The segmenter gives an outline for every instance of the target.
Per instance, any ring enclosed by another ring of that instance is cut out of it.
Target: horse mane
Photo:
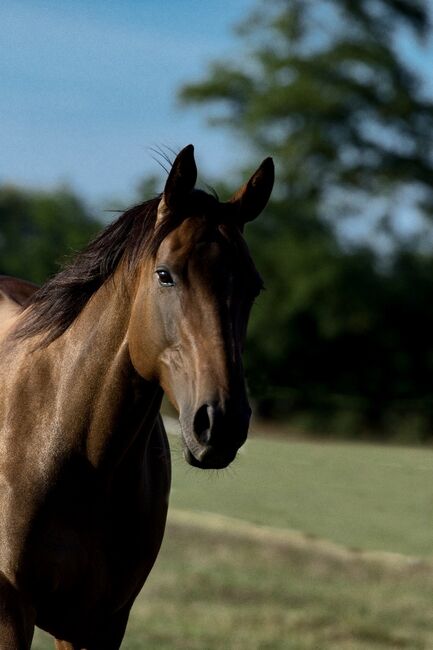
[[[81,312],[92,296],[115,272],[121,261],[125,261],[125,268],[129,274],[134,272],[140,259],[147,255],[155,255],[162,241],[173,228],[173,224],[163,222],[161,226],[155,229],[157,210],[160,196],[128,209],[115,221],[107,226],[101,233],[70,261],[63,270],[49,280],[31,296],[22,318],[13,334],[14,338],[25,339],[38,335],[43,335],[41,347],[45,347],[64,333]]]
[[[111,278],[122,260],[126,271],[130,276],[134,274],[140,261],[147,256],[155,257],[162,242],[169,233],[177,227],[185,215],[181,209],[176,218],[169,219],[156,226],[157,210],[161,195],[128,209],[115,221],[108,226],[66,265],[64,269],[50,279],[31,296],[12,336],[16,339],[26,339],[39,335],[43,337],[37,347],[45,347],[64,333],[82,311],[92,296],[105,282]],[[211,219],[217,218],[219,203],[218,198],[199,189],[194,189],[189,198],[188,205],[191,213],[204,214]]]

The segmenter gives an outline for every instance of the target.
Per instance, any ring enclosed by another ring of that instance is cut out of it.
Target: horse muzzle
[[[249,405],[245,405],[242,409],[234,409],[228,405],[220,405],[216,403],[205,403],[196,410],[192,418],[180,418],[184,445],[184,455],[186,460],[190,465],[204,469],[221,469],[227,467],[235,458],[238,450],[244,443],[247,437],[251,411]]]

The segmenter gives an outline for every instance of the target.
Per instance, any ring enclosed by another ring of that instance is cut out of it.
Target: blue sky
[[[202,77],[210,60],[239,55],[241,45],[232,32],[232,26],[242,21],[256,5],[255,0],[6,0],[0,4],[0,181],[47,188],[65,181],[101,210],[117,198],[124,202],[133,200],[135,187],[146,174],[160,172],[149,148],[164,145],[176,150],[191,142],[196,145],[196,154],[203,177],[211,183],[227,169],[237,169],[245,158],[245,149],[227,133],[206,127],[205,112],[191,107],[179,108],[175,95],[182,84]],[[431,63],[408,35],[401,42],[401,55],[424,72],[427,94],[433,93]]]
[[[10,0],[0,4],[0,71],[2,91],[0,97],[0,182],[48,187],[65,181],[96,205],[109,198],[131,198],[138,180],[147,174],[159,171],[148,148],[163,145],[177,149],[191,142],[195,144],[197,157],[204,174],[210,181],[219,174],[223,165],[235,167],[243,157],[239,146],[234,146],[228,135],[207,128],[202,113],[192,108],[180,109],[175,96],[180,86],[203,75],[208,61],[235,53],[238,46],[230,28],[243,19],[254,5],[254,0],[199,1],[195,0],[73,0]]]

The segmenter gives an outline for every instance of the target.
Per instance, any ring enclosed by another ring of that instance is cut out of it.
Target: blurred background
[[[119,211],[155,195],[164,186],[166,160],[191,141],[195,146],[202,186],[213,185],[224,200],[268,154],[276,160],[277,180],[272,200],[261,219],[249,225],[245,235],[267,288],[253,309],[244,361],[255,414],[252,437],[232,471],[216,477],[186,470],[177,456],[176,424],[168,420],[176,463],[170,527],[160,560],[135,609],[124,648],[166,648],[432,648],[433,544],[433,342],[433,5],[427,0],[309,0],[144,2],[17,0],[0,5],[2,92],[0,98],[0,272],[41,283]],[[34,648],[49,647],[39,635]]]

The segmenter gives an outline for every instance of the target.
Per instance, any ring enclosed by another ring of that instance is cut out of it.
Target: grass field
[[[175,459],[175,475],[171,501],[172,507],[188,510],[221,513],[260,524],[300,530],[350,547],[398,552],[412,555],[433,556],[433,450],[426,448],[387,447],[373,445],[295,442],[254,438],[249,440],[244,451],[231,469],[218,474],[207,474],[195,469],[191,469],[178,459],[178,444],[176,440],[171,442]]]
[[[134,608],[123,647],[127,650],[149,649],[154,650],[283,650],[348,650],[396,648],[433,649],[433,559],[433,454],[432,450],[345,444],[293,443],[252,438],[232,470],[210,474],[187,468],[179,457],[177,440],[173,438],[174,480],[171,504],[173,512],[159,560]],[[33,645],[34,650],[51,649],[51,643],[38,632]],[[412,560],[386,554],[358,553],[352,549],[393,552],[412,556]],[[236,520],[218,518],[218,512]],[[291,532],[292,528],[305,532],[301,535]]]

